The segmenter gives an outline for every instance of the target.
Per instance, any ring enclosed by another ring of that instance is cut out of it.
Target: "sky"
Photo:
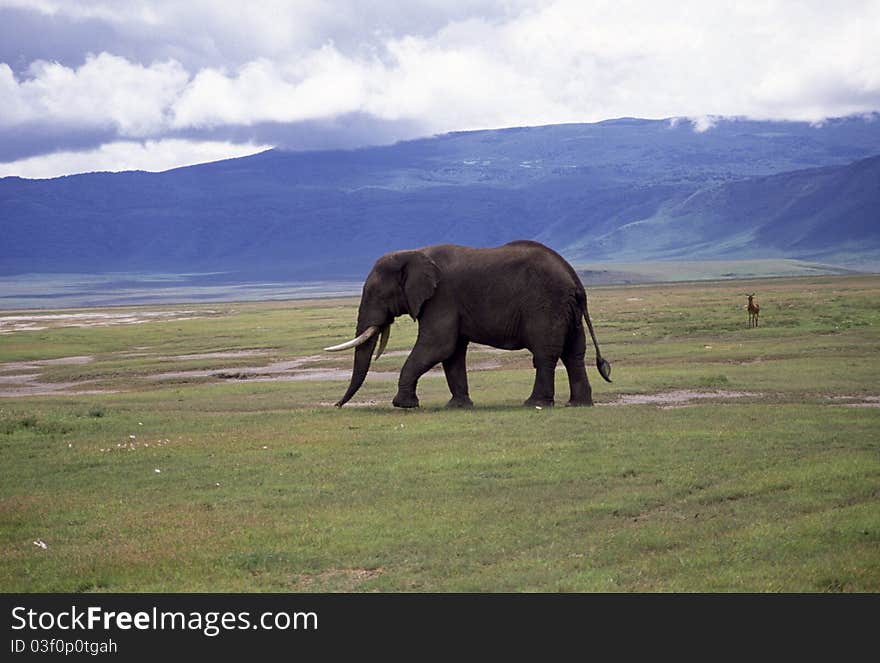
[[[820,122],[826,118],[880,111],[880,0],[739,0],[735,1],[561,0],[261,0],[257,2],[193,0],[0,0],[0,176],[47,177],[99,170],[159,170],[254,153],[274,147],[296,150],[359,147],[454,131],[573,122],[594,122],[617,117],[690,118],[696,131],[708,131],[719,116]]]

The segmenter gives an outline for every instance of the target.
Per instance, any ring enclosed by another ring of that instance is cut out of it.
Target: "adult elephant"
[[[586,292],[575,271],[558,253],[535,241],[515,241],[496,248],[478,249],[455,245],[438,245],[386,254],[377,261],[364,284],[354,340],[324,349],[332,352],[356,347],[350,386],[335,406],[341,407],[355,395],[366,377],[378,341],[377,359],[384,352],[394,318],[407,313],[418,322],[418,338],[401,371],[394,406],[408,408],[420,405],[415,390],[420,377],[438,363],[442,363],[452,397],[448,407],[470,407],[465,355],[470,341],[509,350],[526,348],[531,351],[536,374],[533,391],[524,404],[528,406],[549,406],[554,404],[555,368],[561,357],[569,376],[571,406],[592,405],[592,394],[584,363],[586,343],[583,322],[585,318],[596,352],[596,364],[602,377],[610,382],[610,364],[602,359],[587,309]]]

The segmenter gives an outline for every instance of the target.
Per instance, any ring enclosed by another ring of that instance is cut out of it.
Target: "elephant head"
[[[390,326],[398,315],[408,314],[415,320],[419,318],[425,303],[434,293],[440,280],[440,270],[429,257],[417,249],[387,254],[378,260],[366,279],[359,308],[355,339],[324,349],[328,351],[338,351],[356,348],[350,385],[344,395],[335,405],[340,408],[353,397],[363,383],[371,363],[373,351],[379,341],[376,359],[384,352],[390,333]]]

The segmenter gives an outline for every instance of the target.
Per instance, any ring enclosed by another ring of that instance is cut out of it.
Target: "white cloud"
[[[212,69],[202,70],[174,103],[172,126],[177,129],[212,127],[225,124],[249,125],[261,122],[296,122],[331,117],[361,110],[366,96],[366,89],[374,75],[373,66],[346,59],[331,46],[326,46],[300,61],[282,66],[265,59],[250,62],[233,75]]]
[[[164,130],[167,125],[166,115],[171,104],[183,91],[189,79],[187,72],[175,61],[159,62],[145,66],[105,53],[89,55],[83,65],[75,69],[51,62],[37,61],[31,64],[28,78],[21,81],[10,80],[11,69],[0,64],[0,86],[11,111],[4,108],[0,113],[0,127],[27,122],[61,123],[73,127],[113,127],[121,136],[130,137],[146,136]]]
[[[166,139],[146,142],[120,141],[105,144],[94,150],[77,152],[69,151],[28,158],[0,164],[0,177],[15,175],[27,178],[49,178],[85,172],[140,170],[158,172],[178,167],[254,154],[270,148],[272,146],[249,144],[236,144],[219,141],[191,141],[179,139]]]
[[[0,106],[0,126],[5,125],[10,126],[26,122],[31,118],[32,112],[21,95],[19,85],[10,67],[4,63],[0,63],[0,99],[4,102]]]
[[[690,118],[695,132],[700,133],[704,133],[715,126],[721,118],[717,116],[705,115]]]

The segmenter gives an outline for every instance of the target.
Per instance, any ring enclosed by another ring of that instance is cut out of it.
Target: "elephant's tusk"
[[[380,329],[376,326],[370,326],[365,331],[355,338],[337,345],[324,348],[325,351],[333,352],[340,351],[359,346],[371,338]]]
[[[390,324],[382,327],[380,339],[377,351],[375,355],[375,359],[377,359],[381,356],[385,349],[387,345],[390,335]]]

